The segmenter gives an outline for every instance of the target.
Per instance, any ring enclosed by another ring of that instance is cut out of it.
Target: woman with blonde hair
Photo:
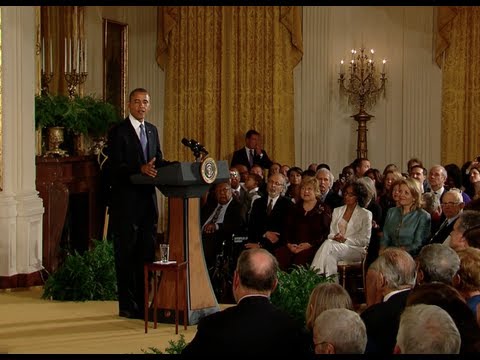
[[[341,286],[335,283],[320,283],[311,292],[306,310],[306,326],[309,331],[312,331],[315,320],[323,311],[336,308],[345,308],[353,311],[353,303],[351,298],[347,291]]]
[[[394,207],[389,209],[386,216],[381,240],[380,253],[387,247],[399,247],[407,251],[413,256],[417,255],[421,248],[426,242],[430,234],[431,218],[429,213],[422,209],[420,187],[416,180],[410,178],[399,181],[399,207]]]
[[[275,255],[279,263],[280,269],[284,271],[289,271],[293,265],[305,265],[310,264],[317,250],[328,236],[331,219],[331,209],[320,201],[320,189],[318,180],[314,177],[307,177],[303,179],[299,185],[300,189],[300,199],[295,205],[290,208],[286,216],[283,232],[285,243],[276,250]]]

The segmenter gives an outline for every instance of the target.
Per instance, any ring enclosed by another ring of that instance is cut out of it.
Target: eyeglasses
[[[455,206],[460,204],[460,202],[448,202],[444,203],[441,203],[442,208],[443,207],[448,206]]]

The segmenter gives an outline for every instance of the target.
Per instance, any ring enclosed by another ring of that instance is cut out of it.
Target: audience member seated
[[[384,222],[387,213],[389,209],[398,205],[397,202],[399,200],[393,197],[398,194],[393,192],[394,184],[399,184],[400,181],[404,179],[400,172],[388,171],[383,178],[383,191],[379,194],[379,198],[378,202],[382,209],[382,213],[384,218],[382,222]]]
[[[237,169],[239,173],[240,177],[240,184],[242,184],[245,182],[246,178],[246,177],[249,173],[249,169],[244,165],[240,164],[236,164],[233,168]]]
[[[244,186],[241,186],[240,180],[241,180],[239,171],[234,167],[230,169],[230,179],[229,179],[233,197],[241,204],[244,203],[246,196],[247,191],[245,190]],[[245,180],[246,182],[246,177]]]
[[[446,190],[445,185],[447,178],[447,172],[444,167],[439,165],[435,165],[430,169],[428,177],[429,182],[431,187],[431,191],[438,197],[441,203]],[[436,232],[444,219],[438,219],[432,219],[431,229],[432,233]],[[469,196],[465,192],[461,192],[464,204],[468,204],[471,200]]]
[[[340,309],[330,309],[323,312],[316,318],[313,331],[313,339],[315,346],[315,354],[363,354],[367,343],[367,337],[365,325],[359,315],[351,310],[342,308]]]
[[[374,304],[368,307],[362,312],[361,316],[366,326],[368,339],[366,353],[375,353],[392,354],[395,345],[400,315],[405,307],[407,297],[411,289],[415,285],[416,269],[416,265],[414,260],[410,254],[404,250],[397,248],[387,248],[370,266],[368,271],[375,274],[375,281],[371,283],[367,281],[367,292],[374,293],[378,291],[383,297],[382,302]],[[373,284],[376,289],[368,289]]]
[[[245,225],[245,221],[241,216],[241,204],[233,198],[231,187],[229,183],[225,182],[216,184],[215,191],[218,204],[214,207],[206,206],[201,209],[202,239],[204,254],[208,270],[214,266],[216,257],[222,250],[223,242],[226,242],[227,247],[231,245],[232,234],[240,231]]]
[[[232,357],[255,358],[259,356],[278,358],[308,358],[311,340],[301,326],[287,314],[272,305],[269,298],[277,285],[278,264],[274,256],[264,249],[249,249],[240,254],[234,276],[233,285],[233,292],[237,305],[201,318],[198,324],[196,333],[193,339],[182,351],[182,355],[193,356],[211,356],[228,358]]]
[[[419,182],[421,189],[421,193],[430,192],[431,190],[430,186],[426,180],[427,176],[427,171],[423,166],[419,165],[415,165],[410,168],[410,169],[408,173],[410,178],[417,180]]]
[[[365,186],[368,194],[366,201],[365,209],[369,210],[372,214],[372,224],[371,235],[368,247],[367,257],[366,262],[366,268],[378,257],[380,245],[380,233],[383,226],[382,222],[382,210],[379,204],[375,201],[376,197],[376,190],[374,182],[368,177],[363,177],[357,180],[357,181]]]
[[[440,219],[440,218],[442,214],[441,206],[439,198],[432,193],[429,192],[421,194],[421,206],[424,210],[430,214],[431,219]]]
[[[405,179],[400,182],[399,189],[400,193],[399,198],[400,207],[394,207],[389,209],[385,220],[381,242],[380,252],[388,246],[400,247],[404,249],[414,256],[419,252],[421,247],[426,243],[430,232],[430,215],[420,207],[420,192],[419,187],[416,181],[412,179]]]
[[[328,276],[337,274],[337,263],[339,260],[356,261],[361,261],[366,254],[366,249],[370,240],[372,224],[372,213],[364,208],[368,193],[364,185],[358,182],[354,182],[345,188],[344,197],[344,201],[345,205],[334,209],[328,239],[321,245],[314,258],[311,264],[312,268],[316,269]],[[336,279],[338,282],[338,275]]]
[[[330,189],[334,181],[334,177],[330,170],[325,168],[321,168],[316,172],[315,176],[319,182],[320,193],[321,193],[320,197],[320,201],[325,204],[329,206],[329,208],[333,211],[334,208],[338,207],[343,205],[343,199],[337,194]]]
[[[255,200],[261,197],[261,193],[259,191],[259,185],[264,181],[259,175],[255,174],[249,174],[245,182],[244,187],[246,194],[243,200],[242,205],[242,218],[246,219],[247,224],[250,216],[251,207]]]
[[[470,247],[460,251],[458,253],[460,260],[460,268],[458,272],[458,283],[454,285],[456,288],[464,298],[466,300],[467,304],[474,314],[478,324],[480,325],[480,249]]]
[[[280,173],[269,177],[267,183],[267,191],[268,195],[264,195],[253,203],[248,224],[248,243],[244,246],[247,248],[262,247],[274,254],[276,249],[286,242],[284,232],[284,228],[289,208],[293,206],[292,202],[281,194],[285,187],[286,178]]]
[[[302,180],[302,174],[303,172],[301,168],[297,167],[293,167],[288,170],[287,175],[288,180],[289,184],[284,195],[294,203],[298,202],[300,199],[300,184]]]
[[[448,245],[453,248],[457,252],[470,246],[466,239],[463,235],[466,231],[473,227],[480,226],[480,212],[472,210],[464,210],[455,222],[452,231],[448,240]]]
[[[336,308],[344,308],[353,310],[353,305],[351,297],[343,287],[335,283],[319,283],[312,291],[310,295],[306,310],[306,329],[312,333],[315,320],[323,311]]]
[[[480,163],[475,163],[474,165],[470,167],[469,174],[469,180],[471,184],[471,197],[474,201],[475,200],[480,198]]]
[[[343,189],[348,183],[354,179],[354,170],[352,166],[348,165],[343,168],[338,180],[337,180],[333,183],[332,190],[333,192],[341,197],[343,196]]]
[[[304,265],[311,264],[313,258],[317,250],[327,237],[332,217],[330,208],[321,204],[319,199],[320,191],[317,178],[308,177],[303,179],[300,185],[300,192],[301,200],[291,208],[287,216],[284,230],[286,243],[278,248],[275,254],[282,270],[287,271],[294,265]]]
[[[304,171],[303,171],[302,175],[302,179],[308,176],[309,177],[315,177],[316,173],[314,170],[308,169]]]
[[[424,246],[416,259],[418,266],[416,283],[419,284],[434,282],[441,282],[449,285],[453,285],[454,279],[460,267],[460,259],[457,253],[451,248],[445,245],[435,243]]]
[[[365,172],[364,177],[369,177],[374,183],[376,193],[381,194],[383,191],[383,176],[378,169],[374,168],[370,168]],[[375,200],[376,202],[376,197]]]
[[[453,229],[455,222],[458,218],[462,212],[464,207],[463,199],[458,189],[453,188],[447,191],[446,191],[441,200],[442,216],[443,221],[438,229],[429,240],[430,243],[444,243],[449,236]]]
[[[416,286],[410,293],[407,299],[406,307],[417,304],[437,305],[446,311],[451,317],[457,326],[461,339],[460,353],[476,353],[480,352],[480,328],[472,312],[459,292],[451,286],[440,282],[434,282]]]
[[[407,307],[401,316],[396,345],[394,351],[395,354],[459,354],[461,343],[460,333],[450,315],[444,310],[438,306],[432,305],[419,304]]]
[[[239,149],[234,152],[231,163],[231,168],[237,164],[241,164],[247,167],[249,171],[253,165],[256,164],[260,165],[263,169],[267,169],[271,167],[272,162],[269,158],[265,150],[261,148],[261,144],[260,133],[252,129],[246,132],[245,139],[245,147]]]
[[[274,161],[268,170],[268,173],[267,178],[274,174],[279,173],[280,173],[281,167],[282,165]]]
[[[357,158],[352,162],[351,166],[353,167],[354,171],[355,178],[357,179],[364,176],[365,172],[371,167],[371,165],[370,161],[366,158]]]

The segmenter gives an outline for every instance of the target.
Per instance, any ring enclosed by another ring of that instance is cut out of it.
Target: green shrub
[[[180,336],[179,340],[169,340],[168,342],[169,346],[165,348],[165,352],[163,352],[159,349],[155,347],[150,347],[146,350],[142,349],[140,350],[145,354],[180,354],[187,344],[186,342],[183,334],[180,334]]]
[[[94,246],[92,249],[80,254],[76,251],[66,257],[65,261],[46,281],[42,298],[67,301],[106,300],[117,300],[117,290],[113,246],[112,241],[101,241],[93,240]]]
[[[272,293],[271,300],[273,304],[290,314],[294,318],[301,323],[305,325],[305,314],[310,294],[317,284],[325,282],[334,282],[334,277],[332,276],[328,277],[311,268],[302,266],[295,266],[291,272],[287,272],[279,271],[278,276],[278,285],[276,290]]]

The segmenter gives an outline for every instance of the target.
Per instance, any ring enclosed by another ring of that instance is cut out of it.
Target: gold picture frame
[[[127,111],[127,96],[128,58],[128,25],[123,23],[103,18],[103,23],[104,36],[103,45],[103,58],[104,62],[103,85],[103,92],[104,100],[114,105],[118,110],[121,116],[125,118]]]

